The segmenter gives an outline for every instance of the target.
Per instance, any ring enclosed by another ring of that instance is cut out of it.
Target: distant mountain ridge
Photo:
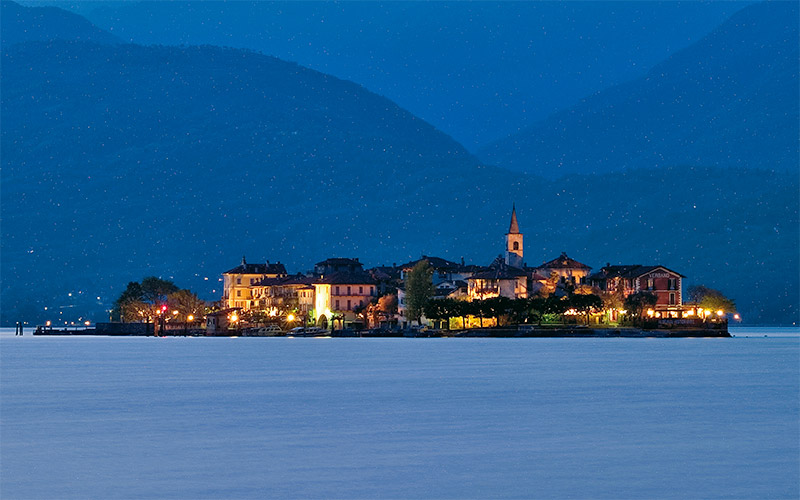
[[[120,43],[119,39],[110,33],[95,26],[83,17],[56,7],[27,7],[9,0],[1,0],[0,5],[0,44],[6,46],[21,42],[55,40],[76,40],[91,41],[101,43]]]
[[[794,2],[768,2],[750,6],[737,13],[706,37],[653,68],[646,77],[600,92],[534,126],[481,150],[478,155],[487,163],[552,178],[571,173],[607,172],[630,168],[643,168],[683,165],[760,168],[794,173],[798,172],[798,108],[798,4]]]

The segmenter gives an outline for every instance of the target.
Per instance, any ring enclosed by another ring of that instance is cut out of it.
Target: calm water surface
[[[261,498],[265,497],[418,498],[554,497],[559,498],[797,498],[800,466],[800,341],[797,330],[739,329],[734,339],[377,339],[13,337],[13,327],[0,334],[0,498]]]

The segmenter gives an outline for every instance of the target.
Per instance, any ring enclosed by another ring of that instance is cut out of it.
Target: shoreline
[[[312,335],[314,337],[339,338],[728,338],[732,337],[726,326],[722,328],[656,329],[647,329],[634,327],[601,328],[579,327],[534,327],[479,328],[462,330],[431,330],[415,331],[365,330],[361,331],[347,330],[338,330]],[[127,331],[118,328],[112,333],[96,327],[75,327],[71,328],[38,328],[32,332],[34,336],[57,336],[150,337],[155,336],[138,328]],[[230,331],[225,334],[208,335],[204,330],[177,331],[166,331],[163,337],[258,337],[239,331]],[[272,337],[300,338],[305,337],[301,335],[276,335]]]

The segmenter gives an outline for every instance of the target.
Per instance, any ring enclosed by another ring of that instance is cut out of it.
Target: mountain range
[[[154,273],[213,300],[221,294],[217,276],[247,255],[248,261],[281,260],[291,270],[304,270],[328,256],[353,256],[373,265],[407,261],[424,253],[485,264],[500,252],[512,202],[516,202],[530,265],[549,260],[563,251],[596,268],[607,263],[663,264],[688,276],[687,283],[716,287],[736,299],[746,322],[783,324],[798,321],[798,166],[782,165],[783,175],[762,163],[721,165],[687,162],[571,173],[556,179],[548,172],[517,172],[479,160],[454,139],[390,101],[354,83],[249,50],[206,46],[145,46],[98,38],[91,24],[75,23],[54,33],[41,21],[38,36],[8,26],[53,13],[2,1],[2,210],[2,322],[88,317],[99,320],[127,283]],[[777,93],[773,100],[797,107],[791,96]],[[718,38],[716,48],[725,52],[724,39]],[[697,128],[708,117],[697,114]],[[577,139],[564,135],[564,144]]]
[[[707,36],[652,68],[647,75],[633,81],[604,90],[518,133],[482,149],[478,154],[487,163],[552,178],[566,174],[681,165],[753,167],[796,175],[800,132],[798,72],[798,3],[770,2],[744,8]]]
[[[24,0],[27,5],[53,4],[81,15],[129,43],[145,45],[214,45],[254,50],[359,84],[371,91],[384,96],[455,138],[471,152],[536,122],[594,92],[638,77],[670,54],[693,43],[750,2],[746,1],[726,2],[691,1],[559,2],[385,2],[374,0],[364,2],[215,0],[162,2],[127,0],[65,2],[61,0]]]

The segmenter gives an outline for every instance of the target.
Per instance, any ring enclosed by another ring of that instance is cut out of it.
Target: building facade
[[[241,265],[223,273],[223,294],[222,301],[224,306],[228,308],[236,307],[246,311],[257,306],[253,293],[254,289],[263,279],[286,277],[286,271],[285,266],[279,262],[262,264],[249,264],[243,255]]]

